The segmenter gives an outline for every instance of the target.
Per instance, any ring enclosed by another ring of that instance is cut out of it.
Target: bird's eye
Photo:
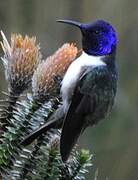
[[[99,32],[101,31],[95,30],[94,29],[93,34],[97,35],[101,33]]]

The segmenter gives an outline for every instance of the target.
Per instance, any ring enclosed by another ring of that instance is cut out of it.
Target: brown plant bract
[[[45,95],[48,93],[52,94],[56,89],[56,83],[55,78],[59,76],[62,79],[69,66],[73,61],[75,59],[78,52],[78,50],[76,46],[72,43],[73,44],[66,43],[54,53],[55,54],[49,57],[39,65],[37,69],[34,74],[33,79],[33,87],[34,95],[37,96]],[[58,85],[59,87],[59,84]]]
[[[24,38],[20,35],[14,34],[11,35],[11,42],[10,46],[3,32],[1,30],[2,39],[3,37],[3,42],[1,42],[1,45],[4,52],[4,56],[2,59],[4,63],[5,69],[6,79],[8,80],[10,87],[9,85],[10,90],[14,92],[16,94],[20,94],[23,90],[27,88],[31,81],[33,73],[37,66],[39,61],[40,61],[41,57],[39,50],[39,47],[40,46],[36,45],[36,38],[34,37],[30,38],[30,37],[26,35]]]

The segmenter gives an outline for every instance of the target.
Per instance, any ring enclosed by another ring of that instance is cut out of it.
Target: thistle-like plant
[[[14,34],[11,35],[11,43],[9,44],[3,32],[1,30],[1,33],[3,40],[1,43],[2,48],[4,52],[4,57],[2,57],[3,62],[5,69],[5,76],[9,86],[9,92],[13,95],[17,96],[21,94],[24,90],[28,88],[31,83],[32,77],[33,74],[38,64],[41,60],[41,55],[39,49],[39,45],[36,44],[36,38],[34,37],[30,38],[30,37],[26,35],[24,38],[20,35]]]
[[[3,42],[1,43],[4,53],[3,61],[5,69],[6,80],[8,81],[9,99],[9,107],[7,108],[8,118],[5,118],[5,125],[2,124],[3,133],[1,133],[0,140],[0,169],[1,179],[5,180],[16,179],[20,180],[25,179],[32,179],[37,180],[42,179],[53,180],[51,179],[59,180],[84,179],[84,174],[86,171],[87,167],[91,165],[91,156],[87,151],[83,150],[79,152],[75,150],[66,165],[62,162],[59,151],[59,145],[60,131],[52,129],[40,137],[34,142],[32,144],[25,148],[20,145],[21,140],[29,133],[48,120],[49,116],[56,110],[60,103],[60,85],[61,81],[69,66],[75,59],[78,53],[77,47],[72,44],[66,43],[51,56],[44,61],[41,61],[41,55],[35,38],[30,38],[26,35],[24,39],[21,35],[11,35],[11,43],[10,46],[4,34],[2,32]],[[27,97],[22,100],[18,98],[23,92],[26,89],[31,85],[32,81],[32,94],[28,94]],[[3,117],[3,113],[1,117]]]
[[[3,113],[2,117],[1,117],[3,125],[2,129],[5,129],[6,126],[9,125],[9,119],[11,115],[12,111],[17,99],[23,92],[25,90],[31,85],[32,77],[35,70],[41,60],[41,54],[39,50],[39,45],[36,44],[36,38],[34,37],[30,38],[30,37],[26,35],[23,39],[22,35],[12,34],[11,36],[11,40],[10,45],[4,33],[1,30],[2,40],[1,44],[4,54],[5,55],[1,58],[3,62],[5,70],[5,77],[8,83],[8,91],[9,101],[8,99],[9,104],[6,110],[4,111],[8,113]]]
[[[73,44],[66,43],[60,48],[51,56],[47,58],[46,59],[46,60],[39,64],[33,76],[32,81],[32,85],[33,95],[37,100],[42,101],[47,100],[47,97],[50,96],[57,96],[57,93],[59,93],[60,85],[60,83],[62,79],[70,64],[73,62],[77,55],[78,51],[77,47],[72,43]]]

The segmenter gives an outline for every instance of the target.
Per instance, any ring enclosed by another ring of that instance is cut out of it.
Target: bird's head
[[[58,22],[60,22],[70,24],[76,26],[81,30],[82,36],[82,47],[85,53],[90,54],[88,55],[101,56],[110,54],[116,49],[117,39],[116,32],[112,25],[107,22],[103,20],[98,20],[92,23],[84,24],[75,21],[69,20],[58,20]]]

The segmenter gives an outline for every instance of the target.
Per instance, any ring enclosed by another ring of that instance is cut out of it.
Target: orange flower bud
[[[69,66],[74,60],[75,59],[78,52],[78,50],[72,42],[72,44],[66,43],[60,48],[51,56],[49,57],[44,61],[38,65],[38,67],[33,76],[32,83],[32,85],[34,96],[38,97],[38,98],[42,96],[42,97],[48,94],[52,95],[53,94],[57,91],[57,88],[61,85],[55,80],[59,77],[62,79],[67,70]]]
[[[1,43],[2,48],[4,52],[4,56],[2,59],[4,63],[5,69],[5,74],[9,84],[9,89],[14,95],[18,95],[24,91],[30,84],[32,79],[32,76],[38,64],[41,59],[41,55],[39,51],[39,47],[40,46],[36,45],[36,38],[34,37],[31,38],[26,35],[24,38],[20,35],[14,34],[11,35],[11,44],[9,44],[3,32],[1,30],[1,33],[3,40]]]

